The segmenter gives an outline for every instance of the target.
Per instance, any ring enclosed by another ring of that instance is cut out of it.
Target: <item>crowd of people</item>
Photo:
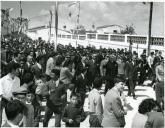
[[[141,55],[138,55],[135,51],[131,52],[126,49],[97,49],[89,47],[85,48],[81,46],[75,48],[70,45],[66,46],[58,45],[57,50],[55,52],[53,44],[44,41],[40,38],[34,41],[30,39],[26,40],[20,39],[20,40],[11,37],[1,41],[1,47],[4,51],[1,63],[0,94],[0,127],[2,124],[3,109],[5,109],[7,119],[3,126],[8,127],[8,126],[39,127],[41,111],[42,101],[46,100],[46,105],[43,126],[47,128],[49,122],[54,112],[55,118],[55,127],[61,127],[61,120],[66,123],[66,127],[79,127],[81,122],[85,120],[88,114],[90,116],[89,121],[90,127],[125,127],[125,119],[124,117],[127,113],[126,103],[126,98],[123,93],[124,87],[128,86],[128,96],[132,96],[135,101],[137,98],[135,93],[136,85],[144,86],[143,84],[145,80],[149,79],[153,82],[148,85],[155,89],[156,97],[156,101],[152,99],[146,99],[140,104],[137,117],[135,117],[132,127],[137,127],[136,118],[143,116],[146,119],[140,121],[144,123],[142,127],[150,128],[151,127],[163,127],[163,124],[159,122],[163,117],[164,95],[164,59],[161,51],[156,50],[147,57],[145,49]],[[89,100],[89,113],[85,112],[83,107],[87,92],[89,92],[88,98]],[[104,83],[105,87],[104,93],[105,97],[104,101],[105,103],[103,108],[103,102],[99,91]]]

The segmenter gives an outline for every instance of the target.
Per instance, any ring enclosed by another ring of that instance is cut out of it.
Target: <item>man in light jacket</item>
[[[125,125],[125,119],[124,114],[125,116],[127,114],[127,110],[124,110],[120,96],[120,95],[123,91],[124,87],[124,85],[123,81],[117,78],[114,79],[115,85],[112,89],[109,90],[105,96],[105,99],[104,110],[102,124],[103,127],[124,127]]]

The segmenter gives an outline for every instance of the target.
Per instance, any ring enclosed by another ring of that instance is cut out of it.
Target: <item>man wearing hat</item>
[[[13,99],[16,99],[21,101],[25,103],[26,101],[26,95],[28,92],[27,88],[23,86],[20,87],[14,90],[16,91],[13,91],[13,97],[14,95]]]
[[[28,112],[24,113],[23,119],[23,122],[19,124],[20,126],[27,127],[34,127],[34,109],[32,105],[30,104],[26,104],[26,96],[28,92],[27,88],[23,86],[22,86],[18,88],[13,92],[13,96],[14,96],[13,98],[14,100],[18,100],[25,104],[25,106],[27,107],[27,111]]]

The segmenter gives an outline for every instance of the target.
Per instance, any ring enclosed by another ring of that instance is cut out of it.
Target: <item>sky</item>
[[[84,26],[85,26],[86,30],[91,30],[93,24],[97,27],[105,25],[111,25],[115,24],[124,27],[127,25],[129,25],[133,24],[135,31],[138,35],[148,35],[149,17],[149,11],[150,7],[149,3],[144,4],[141,2],[118,2],[112,1],[114,2],[102,1],[81,1],[80,4],[80,24]],[[51,1],[23,1],[22,4],[23,13],[23,17],[26,18],[30,19],[29,24],[29,28],[37,27],[40,26],[44,25],[48,25],[48,24],[50,20],[50,14],[49,10],[50,10],[54,13],[55,6],[55,2]],[[59,3],[58,9],[59,19],[59,28],[63,28],[64,25],[66,25],[66,29],[68,30],[76,26],[76,17],[78,13],[78,4],[73,5],[69,7],[68,5],[69,5],[74,2],[68,1],[66,2],[64,1],[60,2]],[[162,2],[154,2],[153,6],[152,27],[152,31],[151,35],[154,36],[164,36],[164,3]],[[10,13],[11,17],[17,17],[20,15],[19,10],[19,2],[17,1],[2,1],[1,4],[1,8],[4,9],[9,8],[13,8],[13,9]],[[55,20],[54,16],[52,22],[54,27],[54,18]],[[71,17],[68,16],[71,11]]]

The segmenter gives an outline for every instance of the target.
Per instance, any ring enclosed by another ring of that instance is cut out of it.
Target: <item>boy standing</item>
[[[64,112],[62,118],[63,122],[67,123],[66,124],[66,127],[80,127],[80,122],[84,121],[86,117],[85,114],[84,109],[83,111],[83,107],[79,107],[78,104],[78,96],[74,93],[72,94],[71,95],[71,103],[67,106],[65,107]]]
[[[103,107],[101,95],[99,91],[102,85],[102,79],[98,77],[96,77],[93,83],[93,88],[90,92],[88,97],[89,101],[89,107],[90,115],[89,119],[90,127],[101,127],[102,118],[103,112]]]

